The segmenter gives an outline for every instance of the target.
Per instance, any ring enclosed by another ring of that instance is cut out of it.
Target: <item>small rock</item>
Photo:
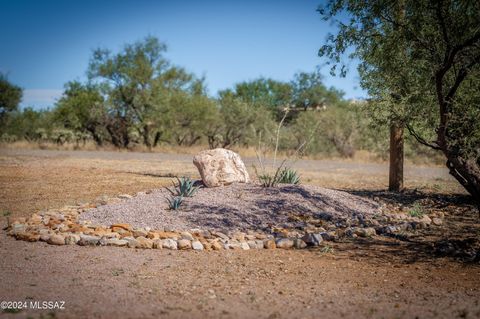
[[[174,240],[170,238],[166,238],[168,239],[163,239],[163,243],[162,244],[163,248],[174,250],[177,250],[178,248],[178,246],[177,241]]]
[[[11,235],[16,235],[17,233],[21,233],[26,232],[26,230],[27,226],[24,224],[13,224],[11,229],[10,232]]]
[[[371,237],[376,235],[376,231],[375,229],[371,227],[366,227],[368,228],[355,228],[353,233],[360,237]]]
[[[129,199],[133,198],[131,195],[127,194],[122,194],[117,196],[119,197],[117,198],[124,199]]]
[[[215,241],[211,242],[211,248],[214,250],[222,250],[223,247],[222,246],[218,241]]]
[[[438,226],[442,225],[443,223],[442,219],[438,218],[433,218],[432,220],[432,224]]]
[[[243,250],[249,250],[250,248],[249,244],[246,242],[244,241],[240,243],[240,248]]]
[[[65,245],[65,239],[62,235],[56,234],[52,234],[47,241],[48,244],[55,245]]]
[[[141,237],[137,237],[136,240],[138,244],[137,243],[137,248],[147,249],[151,249],[153,246],[153,242],[152,240],[145,237],[139,236]]]
[[[247,241],[248,246],[249,244],[250,249],[257,249],[257,245],[256,241],[252,240],[248,240],[250,241]],[[262,242],[262,249],[263,247],[263,240]]]
[[[183,232],[180,234],[182,239],[185,239],[191,241],[195,240],[191,233],[184,231],[186,232]]]
[[[132,231],[133,235],[135,238],[140,237],[145,237],[145,239],[148,235],[148,231],[147,231],[143,229],[136,229]]]
[[[323,238],[321,234],[319,233],[316,234],[312,233],[308,233],[303,236],[302,239],[308,246],[319,246],[319,245],[323,240]]]
[[[275,240],[271,239],[268,239],[263,241],[264,247],[266,249],[275,249],[276,247],[276,245]]]
[[[203,244],[199,241],[196,240],[191,243],[192,249],[197,250],[204,250],[204,248]]]
[[[123,239],[120,239],[112,238],[110,239],[106,239],[105,242],[106,245],[109,246],[124,247],[128,245],[128,241]]]
[[[65,237],[65,243],[68,245],[76,245],[80,239],[80,235],[74,234],[70,234]]]
[[[281,238],[276,241],[276,247],[282,249],[289,249],[293,247],[294,246],[294,242],[292,239],[286,238]]]
[[[112,231],[119,231],[116,229],[122,229],[128,231],[130,231],[132,228],[130,224],[122,223],[112,224],[111,227]]]
[[[88,235],[81,234],[83,235],[80,235],[80,240],[78,241],[78,245],[83,246],[95,246],[100,244],[100,237]]]
[[[39,240],[40,240],[40,235],[38,234],[27,232],[20,232],[15,235],[15,237],[17,240],[21,240],[31,242],[35,242]]]
[[[162,249],[163,247],[163,240],[159,239],[153,239],[153,248],[156,249]]]
[[[424,215],[419,221],[428,225],[430,225],[432,223],[432,219],[427,215]]]
[[[186,239],[181,239],[177,241],[178,249],[183,250],[191,249],[192,248],[191,241]]]
[[[298,238],[294,240],[294,247],[297,249],[303,249],[307,247],[307,244],[301,239]]]

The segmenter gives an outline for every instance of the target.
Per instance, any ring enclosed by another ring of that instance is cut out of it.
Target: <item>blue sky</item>
[[[0,23],[2,48],[0,52],[0,71],[8,74],[9,80],[25,89],[22,106],[49,107],[60,96],[65,82],[76,79],[83,81],[92,49],[99,47],[108,48],[116,52],[125,44],[139,40],[148,35],[156,36],[168,46],[167,58],[173,63],[206,78],[210,96],[215,96],[218,90],[231,87],[237,82],[254,79],[261,76],[289,82],[297,71],[313,71],[316,65],[322,65],[326,62],[318,57],[317,53],[328,32],[333,31],[329,23],[321,20],[316,10],[321,1],[296,0],[258,1],[181,1],[114,0],[53,1],[0,0]],[[323,70],[326,86],[334,86],[344,91],[347,98],[361,98],[367,95],[359,86],[358,74],[352,61],[347,78],[334,78],[329,75],[327,66]]]

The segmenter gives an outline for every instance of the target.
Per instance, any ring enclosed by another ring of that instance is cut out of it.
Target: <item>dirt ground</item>
[[[442,167],[406,167],[406,185],[409,191],[398,196],[383,192],[387,181],[387,165],[341,161],[297,161],[294,166],[301,172],[304,183],[348,190],[358,195],[378,197],[399,205],[408,205],[417,200],[432,202],[436,210],[446,210],[445,225],[409,241],[380,237],[359,241],[332,244],[329,249],[195,252],[191,251],[143,250],[108,247],[54,246],[16,241],[0,230],[0,301],[65,301],[64,310],[23,310],[17,313],[1,312],[0,318],[296,318],[480,318],[480,266],[463,260],[435,255],[432,249],[439,240],[456,236],[480,238],[478,219],[461,190]],[[104,195],[132,194],[168,184],[172,175],[197,175],[189,155],[107,152],[80,152],[0,149],[0,210],[3,215],[26,216],[38,210],[94,200]],[[6,223],[6,217],[0,217],[2,229]],[[253,160],[245,159],[249,167]]]

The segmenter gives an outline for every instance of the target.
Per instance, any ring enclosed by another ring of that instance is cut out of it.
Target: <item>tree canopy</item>
[[[324,19],[335,21],[339,32],[330,35],[326,43],[321,47],[319,54],[330,58],[333,63],[332,71],[346,72],[343,56],[352,46],[355,50],[348,56],[359,58],[361,62],[359,69],[362,86],[367,89],[372,99],[374,107],[372,114],[379,122],[395,119],[402,122],[418,142],[444,154],[450,173],[480,202],[480,123],[480,95],[478,90],[480,83],[480,2],[468,0],[438,0],[406,1],[369,0],[360,2],[352,0],[331,0],[318,9]]]

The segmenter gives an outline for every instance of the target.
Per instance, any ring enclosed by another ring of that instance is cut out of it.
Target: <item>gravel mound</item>
[[[225,231],[264,229],[275,226],[289,228],[295,227],[297,222],[288,217],[295,215],[310,216],[332,221],[349,219],[353,218],[360,219],[368,218],[379,212],[379,205],[373,201],[341,191],[306,185],[284,185],[274,188],[264,188],[258,185],[241,183],[223,187],[199,189],[193,198],[185,198],[180,209],[176,211],[169,210],[166,198],[170,194],[164,189],[157,189],[148,194],[140,194],[130,199],[123,200],[117,203],[101,206],[81,214],[80,219],[107,226],[116,223],[128,223],[135,227],[150,227],[154,229],[166,229],[185,230],[196,228]]]

